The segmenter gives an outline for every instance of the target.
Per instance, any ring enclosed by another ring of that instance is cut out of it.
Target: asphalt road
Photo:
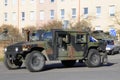
[[[14,70],[8,70],[5,68],[3,63],[1,61],[0,64],[0,80],[120,80],[120,54],[116,54],[118,55],[109,56],[108,59],[109,59],[109,63],[108,65],[104,65],[100,67],[94,68],[89,68],[87,67],[83,64],[79,64],[79,63],[75,65],[75,66],[71,68],[67,68],[63,67],[64,66],[59,63],[61,62],[55,62],[47,63],[47,65],[46,65],[44,70],[41,72],[36,72],[32,73],[27,70],[24,66],[20,69]]]

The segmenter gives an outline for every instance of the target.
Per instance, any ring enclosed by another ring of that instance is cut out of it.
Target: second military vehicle
[[[76,60],[80,60],[80,62],[82,61],[89,67],[97,67],[101,65],[102,64],[107,62],[107,56],[105,48],[106,48],[106,43],[102,42],[100,42],[94,38],[88,33],[87,32],[73,31],[68,31],[56,29],[54,29],[50,31],[45,31],[39,30],[31,34],[27,42],[22,42],[10,45],[5,48],[5,53],[4,62],[5,66],[9,69],[13,69],[21,67],[24,60],[26,68],[30,71],[33,72],[41,71],[45,65],[46,60],[47,61],[60,60],[64,66],[70,67],[74,65],[76,62]]]

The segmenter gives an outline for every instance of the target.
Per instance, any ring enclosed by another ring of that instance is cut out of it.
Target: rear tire
[[[99,53],[96,49],[90,49],[88,54],[87,61],[86,59],[85,64],[89,67],[97,67],[101,65],[101,57]]]
[[[38,51],[33,51],[27,55],[25,61],[26,68],[31,72],[37,72],[42,70],[45,64],[45,59],[43,55]]]
[[[61,61],[64,66],[66,67],[70,67],[74,66],[74,65],[76,62],[76,60],[63,60]]]

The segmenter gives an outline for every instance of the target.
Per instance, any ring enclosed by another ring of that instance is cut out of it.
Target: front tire
[[[85,64],[89,67],[97,67],[101,65],[101,57],[99,53],[96,49],[90,49],[88,54],[87,61],[86,59]]]
[[[38,51],[33,51],[27,55],[25,61],[26,68],[31,72],[37,72],[42,70],[45,64],[45,59],[43,55]]]
[[[15,63],[16,61],[11,60],[6,54],[4,57],[4,64],[6,67],[7,68],[10,70],[17,69],[21,67],[22,63],[22,62],[17,61],[17,63]]]
[[[72,67],[76,62],[76,60],[63,60],[61,61],[64,66],[67,67]]]

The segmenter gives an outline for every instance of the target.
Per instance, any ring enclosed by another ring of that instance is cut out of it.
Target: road
[[[118,55],[109,56],[108,59],[109,59],[109,63],[108,65],[104,65],[100,67],[94,68],[89,68],[87,67],[83,64],[79,64],[79,63],[74,66],[75,67],[70,68],[66,68],[58,62],[47,63],[47,65],[46,65],[44,70],[41,72],[36,72],[32,73],[27,70],[24,66],[20,69],[14,70],[8,70],[5,68],[3,63],[1,61],[0,64],[0,80],[120,80],[120,54],[116,54]]]

